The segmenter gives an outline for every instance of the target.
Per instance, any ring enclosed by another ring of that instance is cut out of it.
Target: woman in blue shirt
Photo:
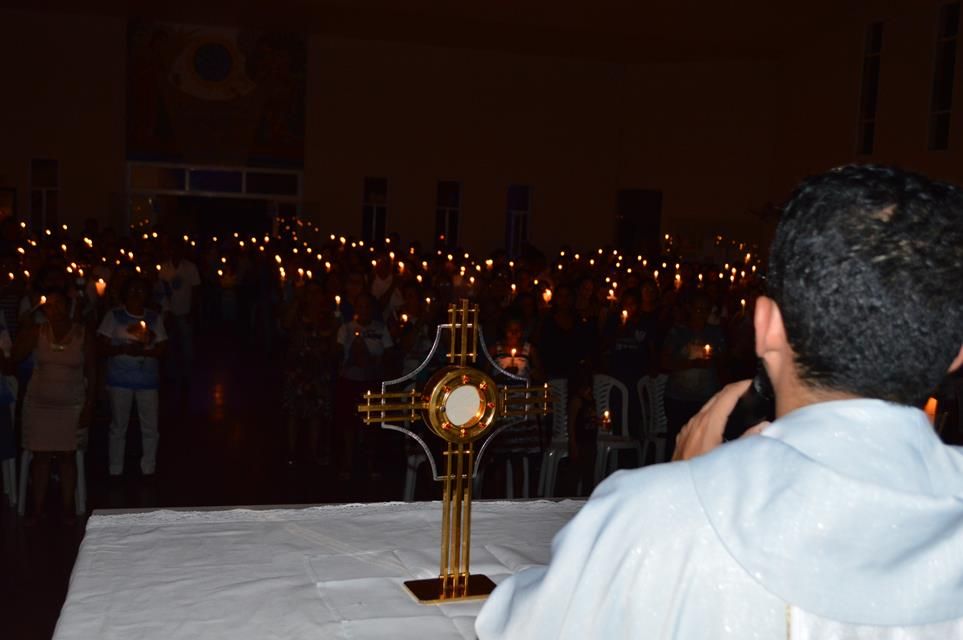
[[[156,454],[159,437],[158,417],[159,359],[163,354],[167,336],[160,314],[146,307],[150,288],[146,280],[139,276],[133,276],[123,283],[120,298],[124,303],[106,313],[97,332],[103,352],[108,358],[106,382],[111,403],[112,417],[109,434],[109,464],[111,476],[119,476],[123,473],[126,436],[132,405],[136,401],[142,438],[143,455],[140,466],[144,476],[153,476],[156,466]]]

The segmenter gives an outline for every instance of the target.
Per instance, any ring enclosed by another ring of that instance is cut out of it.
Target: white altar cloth
[[[54,636],[55,640],[179,639],[290,640],[301,638],[383,638],[424,640],[475,638],[473,623],[483,601],[434,606],[417,604],[402,586],[404,580],[437,576],[441,510],[439,502],[341,505],[294,509],[186,511],[167,510],[91,516],[78,554],[68,592]],[[497,582],[524,567],[549,563],[551,538],[583,505],[582,501],[474,502],[471,573],[484,573]]]

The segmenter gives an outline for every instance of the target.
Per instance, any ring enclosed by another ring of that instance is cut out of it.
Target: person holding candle
[[[34,523],[45,514],[45,501],[52,460],[57,460],[61,480],[62,502],[62,518],[68,525],[75,521],[74,493],[77,475],[74,453],[83,439],[83,432],[89,427],[92,418],[96,385],[96,364],[91,333],[69,316],[69,297],[63,289],[44,289],[41,294],[45,300],[43,307],[45,323],[37,324],[33,313],[22,316],[20,330],[13,345],[9,363],[18,363],[33,354],[35,364],[26,391],[23,407],[23,447],[32,452],[31,474],[33,510],[27,524]]]
[[[124,472],[126,436],[132,408],[136,406],[142,442],[141,473],[148,477],[155,473],[159,438],[158,419],[159,389],[159,361],[165,352],[167,336],[161,314],[147,307],[150,287],[146,279],[138,275],[133,275],[124,281],[120,294],[123,304],[109,311],[104,315],[97,332],[102,354],[107,358],[106,383],[111,409],[111,421],[109,431],[109,474],[113,477],[120,477]]]
[[[686,308],[688,315],[686,321],[673,326],[667,334],[662,348],[661,359],[662,368],[669,373],[665,394],[665,410],[668,423],[668,452],[670,457],[673,450],[675,437],[686,423],[721,386],[719,363],[724,354],[726,345],[724,334],[720,327],[708,324],[711,305],[709,297],[701,291],[697,291],[688,301]]]
[[[522,572],[502,581],[481,610],[475,626],[479,640],[571,638],[655,637],[676,640],[715,638],[962,638],[963,628],[963,450],[942,444],[921,407],[947,374],[963,367],[963,260],[963,190],[893,168],[849,165],[806,180],[796,189],[779,220],[769,258],[768,295],[758,298],[754,314],[755,348],[775,392],[775,421],[758,425],[736,441],[723,444],[726,422],[751,381],[733,383],[714,396],[680,432],[675,462],[615,474],[598,488],[583,509],[554,539],[552,564]]]
[[[501,369],[535,382],[543,382],[542,368],[535,346],[523,339],[523,328],[521,316],[507,314],[501,326],[501,338],[490,350],[493,358]],[[538,422],[531,420],[513,425],[500,434],[492,445],[493,456],[504,460],[506,464],[520,463],[523,457],[531,457],[541,452],[541,435]],[[513,475],[520,481],[523,476],[520,465],[517,473]]]

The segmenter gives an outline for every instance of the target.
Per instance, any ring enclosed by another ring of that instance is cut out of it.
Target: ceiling
[[[253,2],[249,0],[86,0],[82,6],[74,0],[0,0],[0,6],[27,10],[157,19],[193,24],[212,24],[302,31],[344,37],[421,43],[431,45],[501,50],[515,52],[635,61],[648,61],[717,58],[776,57],[800,37],[816,34],[822,25],[839,20],[866,4],[866,0],[810,0],[792,3],[775,0],[706,1],[702,0],[588,0],[578,3],[544,0],[283,0]]]

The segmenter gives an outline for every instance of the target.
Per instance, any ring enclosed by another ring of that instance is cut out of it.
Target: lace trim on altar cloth
[[[161,509],[131,513],[96,513],[90,517],[86,525],[88,529],[118,526],[150,526],[183,523],[269,522],[314,520],[328,515],[354,512],[365,515],[389,514],[395,512],[423,512],[440,513],[441,502],[386,502],[382,503],[353,503],[300,508],[234,508],[202,510],[172,509]],[[569,507],[574,511],[581,507],[585,500],[565,500],[559,501],[538,500],[529,502],[509,501],[474,501],[474,514],[483,514],[489,511],[497,512],[501,507],[524,505],[525,511],[557,510],[561,507]]]
[[[963,638],[963,619],[923,625],[902,627],[855,625],[828,620],[802,610],[795,606],[787,608],[787,637],[791,640],[948,640],[956,638]]]

